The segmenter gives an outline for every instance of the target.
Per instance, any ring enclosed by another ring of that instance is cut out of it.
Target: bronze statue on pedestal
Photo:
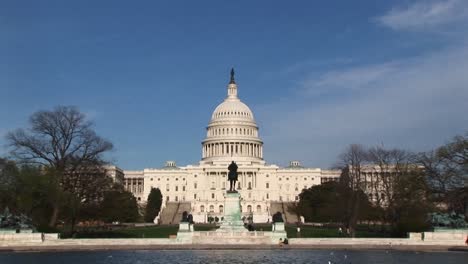
[[[228,179],[230,183],[230,187],[228,192],[237,192],[235,189],[235,185],[238,179],[238,175],[237,171],[238,167],[234,161],[232,161],[232,162],[228,167],[229,172],[228,175]]]

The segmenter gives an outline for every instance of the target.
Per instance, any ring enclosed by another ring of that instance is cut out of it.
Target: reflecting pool
[[[27,264],[47,263],[85,264],[138,264],[161,263],[181,263],[210,264],[225,263],[254,264],[258,263],[277,264],[310,263],[331,264],[346,263],[360,263],[385,264],[389,263],[428,264],[435,264],[468,263],[468,252],[428,252],[394,251],[369,251],[361,250],[357,251],[335,250],[306,250],[284,249],[282,250],[163,250],[159,251],[147,250],[125,251],[96,251],[74,252],[42,252],[20,253],[0,253],[0,263]]]

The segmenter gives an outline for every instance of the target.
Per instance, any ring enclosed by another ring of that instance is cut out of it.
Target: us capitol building
[[[248,106],[238,98],[238,87],[234,78],[234,71],[231,69],[231,78],[227,88],[227,97],[214,110],[207,128],[206,137],[202,142],[202,160],[197,164],[178,167],[174,161],[167,161],[163,168],[151,168],[135,171],[123,171],[116,167],[111,172],[116,177],[121,178],[126,189],[134,194],[140,203],[145,203],[152,188],[159,188],[163,197],[162,211],[156,219],[161,223],[176,223],[184,210],[191,213],[195,222],[207,222],[208,216],[222,218],[224,210],[224,196],[229,186],[227,179],[228,165],[233,161],[237,162],[239,175],[236,188],[241,196],[241,208],[242,214],[255,222],[266,222],[271,221],[271,216],[278,211],[286,213],[288,205],[299,199],[299,195],[303,189],[328,181],[337,179],[340,175],[340,170],[325,170],[318,168],[305,168],[297,161],[291,161],[288,167],[282,168],[273,164],[267,164],[263,158],[263,142],[259,135],[259,130],[252,112]],[[288,221],[297,221],[297,217],[287,213]]]

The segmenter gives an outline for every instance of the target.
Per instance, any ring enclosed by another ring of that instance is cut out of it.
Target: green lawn
[[[286,225],[286,231],[289,238],[294,238],[299,237],[306,238],[326,238],[341,237],[345,237],[344,235],[340,234],[338,228],[322,227],[305,226],[301,226],[300,230],[300,234],[298,237],[297,231],[297,225]],[[375,232],[370,230],[358,229],[356,233],[356,237],[363,237],[361,238],[370,237],[389,237],[389,233]]]
[[[216,225],[210,224],[195,224],[194,227],[194,231],[215,231],[218,227]]]
[[[160,226],[140,227],[126,228],[122,228],[111,230],[87,230],[79,231],[75,236],[75,238],[167,238],[171,235],[176,235],[178,230],[178,226],[174,225],[168,226]],[[66,235],[62,235],[62,239],[63,238],[71,237]]]
[[[96,230],[88,229],[79,231],[75,236],[75,238],[167,238],[172,235],[176,235],[178,230],[178,225],[163,225],[161,226],[137,227],[128,228],[122,227],[111,230]],[[338,228],[305,226],[301,226],[301,231],[298,237],[296,225],[287,225],[286,230],[288,237],[293,238],[300,237],[305,238],[318,238],[345,237],[339,233]],[[389,233],[377,232],[361,227],[359,227],[357,233],[357,237],[389,237]],[[194,228],[195,231],[213,231],[217,229],[216,225],[202,224],[196,224]],[[257,224],[254,228],[258,231],[271,231],[273,225],[269,224]],[[62,235],[62,238],[69,238],[69,235]]]

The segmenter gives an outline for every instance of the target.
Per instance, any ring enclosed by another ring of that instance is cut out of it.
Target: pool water
[[[0,263],[17,264],[57,263],[76,264],[139,264],[162,263],[184,263],[207,264],[227,263],[252,264],[256,263],[279,264],[308,263],[332,264],[345,263],[361,263],[384,264],[390,263],[427,264],[435,264],[468,263],[468,252],[426,252],[373,250],[375,251],[355,250],[351,251],[341,250],[301,250],[285,249],[283,250],[163,250],[159,251],[151,250],[121,251],[95,251],[73,252],[41,252],[19,253],[0,253]]]

